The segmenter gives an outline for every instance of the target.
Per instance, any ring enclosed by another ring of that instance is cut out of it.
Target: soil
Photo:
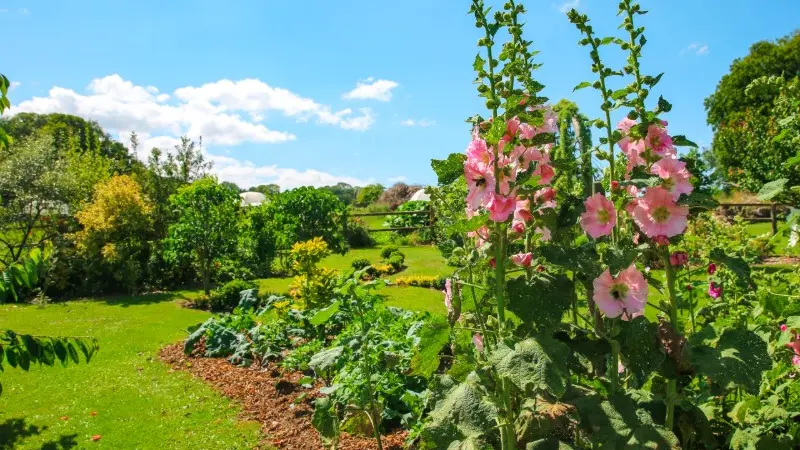
[[[162,348],[160,358],[175,370],[184,370],[204,380],[227,396],[240,402],[243,408],[242,419],[260,422],[265,437],[260,448],[272,448],[298,450],[326,449],[312,425],[313,401],[319,395],[319,382],[311,389],[303,388],[296,382],[305,375],[298,372],[283,372],[271,363],[266,367],[237,367],[222,359],[188,356],[184,354],[182,344],[173,344]],[[377,442],[373,439],[342,433],[338,449],[343,450],[368,450],[377,449]],[[406,431],[398,430],[382,437],[383,448],[387,450],[399,450],[404,448]]]

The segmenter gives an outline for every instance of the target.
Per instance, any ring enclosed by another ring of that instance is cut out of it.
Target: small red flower
[[[92,441],[98,441],[100,440],[102,436],[98,434],[94,435],[91,438]]]

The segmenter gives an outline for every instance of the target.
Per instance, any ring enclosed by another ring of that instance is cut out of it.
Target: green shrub
[[[384,259],[388,259],[391,255],[391,254],[399,251],[399,249],[397,246],[389,245],[384,247],[381,251],[380,256]]]
[[[213,310],[231,310],[237,306],[241,298],[240,293],[245,290],[257,288],[257,286],[254,282],[237,279],[231,281],[216,289],[210,294],[210,305]]]
[[[351,267],[355,270],[360,270],[371,265],[370,261],[368,259],[364,258],[356,258],[358,259],[354,259],[351,263]]]
[[[345,231],[345,237],[350,248],[364,248],[374,246],[375,241],[370,234],[366,225],[361,219],[355,218],[350,218],[348,221],[347,227]]]
[[[403,268],[404,264],[404,256],[398,252],[393,254],[386,262],[392,267],[395,272],[399,271]]]
[[[429,219],[428,214],[419,214],[417,215],[392,215],[386,216],[384,226],[389,227],[422,227],[428,225]],[[398,212],[404,212],[425,211],[429,206],[430,202],[426,201],[409,201],[399,206],[396,210]],[[406,235],[410,233],[409,231],[401,231],[400,234]]]

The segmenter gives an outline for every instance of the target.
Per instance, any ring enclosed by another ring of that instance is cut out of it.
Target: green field
[[[100,340],[100,350],[89,364],[73,365],[66,367],[32,367],[29,373],[7,367],[0,375],[4,390],[0,398],[0,449],[50,449],[95,447],[114,449],[179,449],[202,448],[248,449],[256,446],[260,437],[260,424],[238,420],[239,407],[202,382],[183,372],[173,372],[158,359],[157,351],[166,344],[176,342],[186,336],[186,328],[206,319],[209,313],[183,308],[177,304],[175,295],[160,294],[128,298],[67,302],[43,307],[6,305],[0,306],[0,326],[24,333],[58,335],[92,335]],[[97,443],[90,439],[95,435],[102,436]]]

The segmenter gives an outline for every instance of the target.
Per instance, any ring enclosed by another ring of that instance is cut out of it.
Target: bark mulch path
[[[324,449],[316,430],[311,426],[311,416],[313,412],[313,400],[318,394],[319,385],[311,389],[303,389],[295,382],[304,376],[300,373],[281,373],[271,364],[265,368],[255,367],[247,368],[234,366],[223,359],[188,356],[184,355],[182,343],[165,346],[160,352],[160,358],[174,369],[187,371],[209,383],[228,397],[239,401],[243,408],[243,419],[258,421],[266,438],[263,443],[265,447],[275,447],[279,449],[304,450]],[[370,450],[377,449],[376,440],[342,433],[339,450]],[[404,448],[405,431],[397,431],[382,437],[383,448],[389,450],[399,450]]]

